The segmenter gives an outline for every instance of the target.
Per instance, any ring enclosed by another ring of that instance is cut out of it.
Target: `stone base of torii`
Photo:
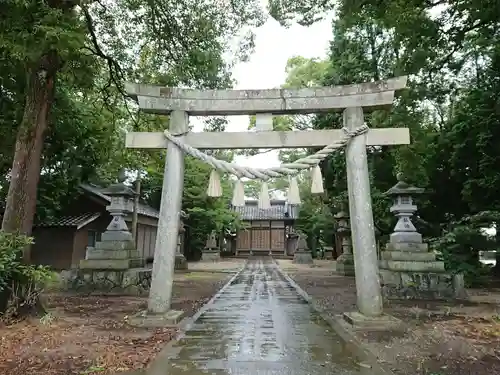
[[[255,132],[192,133],[188,127],[189,115],[273,115],[343,111],[343,126],[349,131],[355,131],[364,125],[364,111],[391,107],[395,91],[406,87],[406,76],[384,81],[344,86],[296,89],[246,90],[192,90],[133,84],[126,84],[129,95],[137,100],[142,111],[170,116],[169,133],[196,149],[220,149],[324,147],[333,143],[344,135],[341,130],[294,131],[283,132],[275,131],[268,127]],[[410,144],[409,131],[404,128],[373,129],[350,140],[346,147],[346,158],[352,240],[356,281],[358,311],[345,316],[352,321],[365,324],[383,324],[388,321],[383,309],[371,200],[366,147]],[[127,133],[127,148],[167,149],[162,195],[153,269],[153,274],[147,313],[153,321],[164,323],[173,314],[170,310],[176,247],[184,177],[184,155],[180,148],[167,140],[163,132],[153,133]]]

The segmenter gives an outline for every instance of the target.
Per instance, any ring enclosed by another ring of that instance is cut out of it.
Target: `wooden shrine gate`
[[[292,225],[297,216],[298,211],[297,207],[287,205],[286,201],[282,200],[272,200],[270,210],[259,210],[258,206],[256,201],[247,200],[244,207],[234,207],[233,209],[239,213],[241,220],[245,223],[246,229],[237,233],[236,244],[236,255],[262,254],[285,255],[286,249],[286,226]]]
[[[237,233],[236,250],[236,255],[245,255],[251,253],[255,254],[259,253],[272,254],[277,254],[281,255],[285,254],[286,248],[285,227],[283,222],[269,221],[255,221],[257,222],[252,222],[250,227]]]

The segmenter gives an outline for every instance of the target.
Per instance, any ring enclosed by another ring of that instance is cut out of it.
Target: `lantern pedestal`
[[[184,255],[182,254],[176,254],[175,257],[175,262],[174,269],[177,270],[187,270],[188,268],[188,263]]]
[[[73,271],[69,288],[73,290],[89,293],[129,295],[138,296],[143,296],[147,295],[150,287],[151,279],[151,270],[144,267],[144,260],[139,255],[131,238],[131,234],[124,232],[107,231],[102,234],[102,241],[96,242],[95,247],[87,249],[86,259],[80,261],[79,269]]]
[[[215,262],[220,260],[220,252],[217,250],[219,249],[203,249],[202,251],[202,255],[201,259],[202,261],[211,262]]]
[[[217,245],[217,241],[216,236],[214,232],[212,232],[208,237],[205,248],[202,251],[202,256],[201,260],[204,261],[219,261],[220,259],[220,251],[218,246]]]
[[[312,264],[314,263],[311,252],[309,251],[305,251],[297,250],[294,255],[293,262],[293,263],[298,264]]]
[[[386,248],[381,254],[381,259],[379,263],[381,284],[384,297],[388,299],[432,299],[465,298],[464,290],[459,281],[460,275],[453,276],[445,271],[444,262],[436,260],[436,254],[428,251],[427,244],[423,243],[419,244],[411,243],[389,243]]]
[[[292,232],[287,235],[286,242],[286,255],[289,256],[294,256],[294,255],[297,250],[298,243],[299,239],[299,236],[295,233]]]
[[[337,258],[336,263],[335,273],[340,275],[347,276],[355,276],[354,261],[354,259],[353,254],[349,253],[343,253]]]
[[[398,221],[387,245],[385,251],[381,251],[381,258],[379,262],[380,276],[383,294],[386,299],[434,299],[463,298],[466,294],[459,279],[463,277],[459,275],[453,276],[445,271],[444,262],[438,261],[435,252],[429,252],[428,244],[422,242],[422,235],[418,233],[411,220],[413,213],[417,210],[417,206],[413,204],[413,195],[422,193],[423,189],[416,188],[404,182],[400,179],[397,184],[385,194],[395,196],[393,205],[390,210],[398,217]]]
[[[294,254],[293,263],[298,264],[312,264],[314,263],[311,252],[308,247],[307,242],[305,236],[301,235],[300,234],[298,238],[297,249]]]
[[[107,231],[101,234],[101,241],[96,242],[95,247],[87,247],[86,259],[80,261],[80,268],[85,269],[93,268],[112,269],[127,269],[132,267],[143,266],[144,263],[136,249],[130,232],[122,231]]]
[[[419,233],[415,231],[416,232],[395,232],[390,235],[390,243],[404,243],[402,244],[411,243],[420,244],[423,242],[422,235]]]

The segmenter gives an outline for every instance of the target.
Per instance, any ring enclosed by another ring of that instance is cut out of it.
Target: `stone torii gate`
[[[351,132],[364,125],[364,109],[369,111],[392,106],[395,90],[406,88],[407,77],[398,77],[384,81],[333,87],[293,89],[245,90],[197,90],[173,88],[136,84],[127,84],[126,89],[129,95],[138,101],[140,109],[145,112],[170,116],[169,132],[196,149],[219,149],[300,148],[323,147],[329,145],[345,136],[342,130],[286,131],[272,131],[272,115],[316,113],[330,111],[343,111],[343,125]],[[357,294],[357,305],[360,313],[367,317],[379,317],[383,312],[370,189],[366,147],[410,144],[409,130],[405,128],[370,129],[371,130],[350,140],[346,148],[347,175]],[[148,304],[148,313],[155,315],[168,315],[170,311],[175,257],[183,188],[184,158],[183,151],[173,143],[167,140],[163,132],[133,132],[127,134],[126,147],[145,149],[167,149],[163,186],[151,286]],[[189,115],[251,115],[257,114],[257,132],[189,132],[188,125]]]

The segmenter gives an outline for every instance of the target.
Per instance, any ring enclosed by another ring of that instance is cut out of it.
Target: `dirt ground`
[[[465,304],[457,304],[434,301],[430,302],[420,302],[410,301],[392,302],[386,306],[385,311],[407,323],[407,329],[389,332],[356,332],[357,336],[375,355],[398,375],[473,375],[500,374],[500,289],[469,290],[470,301]],[[279,262],[281,267],[329,314],[333,316],[343,312],[356,310],[355,278],[338,276],[333,273],[334,262],[321,261],[314,266],[296,266],[285,260]]]
[[[78,296],[66,294],[51,294],[46,296],[50,313],[40,319],[35,319],[0,328],[0,374],[11,375],[103,375],[145,367],[150,361],[176,333],[176,328],[155,329],[133,328],[127,324],[127,317],[146,308],[146,298],[134,297],[117,297]],[[223,272],[205,272],[194,271],[176,275],[174,286],[173,309],[185,311],[185,316],[191,316],[204,304],[227,282],[231,275]]]

